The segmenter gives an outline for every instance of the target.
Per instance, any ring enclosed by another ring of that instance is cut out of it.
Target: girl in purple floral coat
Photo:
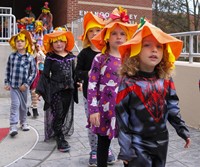
[[[118,50],[118,46],[126,41],[131,38],[137,27],[135,24],[128,24],[129,19],[126,12],[123,8],[119,8],[114,10],[111,15],[106,25],[99,34],[98,34],[92,39],[92,43],[102,52],[94,58],[92,66],[90,71],[88,89],[88,109],[90,117],[89,118],[89,123],[88,127],[98,136],[97,153],[97,167],[106,167],[111,139],[116,136],[116,128],[115,124],[116,120],[115,115],[115,103],[119,80],[118,72],[121,62],[120,58],[120,54]]]

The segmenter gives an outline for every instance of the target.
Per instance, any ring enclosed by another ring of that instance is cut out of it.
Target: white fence
[[[12,8],[6,7],[0,7],[0,42],[7,42],[10,38],[12,35],[16,34],[17,30],[16,29],[16,18],[12,13]]]
[[[199,44],[200,38],[200,31],[189,31],[191,32],[186,32],[176,33],[170,34],[173,35],[175,37],[176,37],[182,40],[184,45],[183,44],[183,49],[181,55],[181,57],[188,57],[189,59],[189,63],[193,63],[193,58],[196,57],[200,57],[200,42]]]
[[[0,7],[0,14],[12,14],[12,8],[10,7]]]

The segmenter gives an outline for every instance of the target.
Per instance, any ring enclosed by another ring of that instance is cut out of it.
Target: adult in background
[[[53,16],[50,11],[50,8],[47,6],[49,5],[48,2],[45,2],[44,6],[42,8],[42,12],[39,16],[37,20],[41,20],[43,23],[43,25],[44,29],[43,34],[51,33],[53,30]]]

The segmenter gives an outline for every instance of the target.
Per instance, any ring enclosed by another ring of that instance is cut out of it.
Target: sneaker
[[[65,140],[61,138],[57,138],[56,140],[57,144],[57,149],[61,152],[69,152],[70,151],[70,147],[69,143]]]
[[[108,158],[107,164],[111,165],[114,164],[115,160],[116,162],[115,157],[111,149],[109,149]]]
[[[10,128],[10,132],[9,133],[11,137],[13,137],[18,134],[18,130],[16,125],[11,125]]]
[[[30,129],[29,125],[27,123],[23,123],[21,126],[22,131],[29,131]]]
[[[91,151],[90,154],[89,163],[87,164],[91,167],[96,167],[97,165],[97,155],[96,151]]]

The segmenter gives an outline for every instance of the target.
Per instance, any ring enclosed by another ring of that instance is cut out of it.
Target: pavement
[[[36,120],[31,117],[28,117],[28,122],[31,127],[30,131],[25,132],[20,130],[18,131],[18,135],[12,138],[8,135],[0,143],[0,167],[61,167],[65,166],[68,167],[87,167],[90,149],[87,136],[86,121],[81,93],[79,93],[79,97],[80,101],[79,104],[75,104],[75,115],[74,119],[75,121],[74,128],[75,126],[75,131],[73,135],[67,139],[70,145],[71,145],[71,149],[69,153],[62,153],[57,150],[55,141],[44,142],[44,118],[43,103],[42,99],[39,103],[39,116]],[[190,148],[188,149],[183,148],[185,143],[176,133],[174,129],[169,125],[170,140],[169,145],[167,161],[166,167],[199,167],[200,161],[200,131],[193,128],[189,128],[191,134],[192,144]],[[9,127],[9,119],[10,101],[10,97],[6,98],[0,98],[0,127]],[[116,157],[119,151],[119,146],[116,138],[112,142],[112,148]],[[110,167],[123,167],[122,161],[117,160],[115,164]]]

